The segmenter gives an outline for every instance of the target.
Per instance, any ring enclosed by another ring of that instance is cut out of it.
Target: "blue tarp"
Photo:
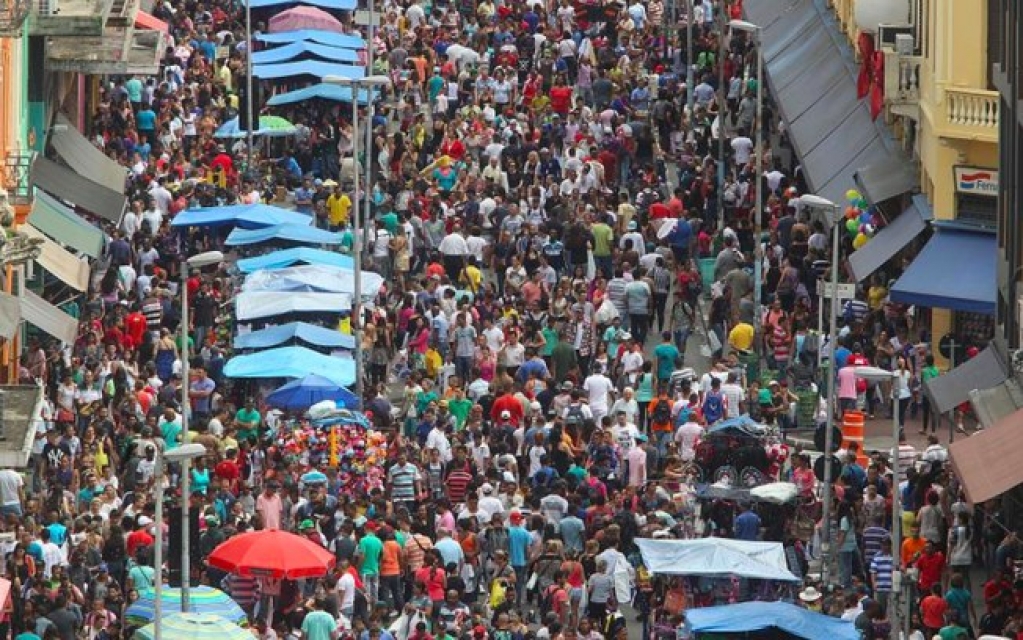
[[[233,345],[235,349],[264,349],[274,347],[293,339],[298,339],[315,346],[321,347],[354,349],[355,345],[354,337],[335,330],[303,322],[293,322],[282,325],[269,327],[243,335],[239,335],[234,338]]]
[[[273,33],[266,33],[254,35],[255,39],[268,43],[275,44],[291,43],[301,41],[311,41],[330,46],[357,50],[366,49],[366,43],[364,39],[358,36],[337,33],[324,30],[305,29],[292,31]]]
[[[260,228],[284,224],[311,225],[313,217],[282,208],[263,204],[251,204],[249,205],[233,205],[185,210],[175,216],[171,223],[171,227],[208,227],[228,225],[246,228]]]
[[[274,138],[294,136],[297,132],[297,128],[293,126],[282,128],[272,128],[263,120],[268,116],[260,116],[260,126],[257,130],[253,132],[253,136],[261,136]],[[240,128],[240,121],[238,116],[227,121],[217,129],[214,135],[217,138],[242,138],[247,137],[248,132]]]
[[[251,273],[258,270],[282,268],[300,263],[340,267],[354,270],[354,259],[350,256],[325,250],[306,247],[296,247],[272,252],[264,255],[240,260],[235,264],[242,273]]]
[[[766,430],[764,426],[759,424],[747,414],[739,416],[740,417],[719,421],[707,429],[707,435],[727,435],[736,436],[759,437],[765,434]]]
[[[340,234],[330,232],[316,227],[293,224],[282,224],[269,227],[248,230],[236,228],[229,235],[225,244],[229,246],[240,246],[256,244],[270,241],[279,240],[309,244],[317,244],[335,245],[342,243]]]
[[[329,46],[307,41],[300,41],[271,49],[255,52],[252,57],[252,62],[256,65],[276,63],[294,60],[305,55],[310,55],[330,62],[349,63],[359,63],[359,54],[352,49]]]
[[[304,76],[313,76],[321,79],[327,76],[339,76],[351,79],[362,79],[365,75],[364,67],[351,65],[325,62],[313,60],[306,60],[277,64],[252,65],[252,75],[262,80],[289,79]]]
[[[697,633],[746,633],[776,628],[795,636],[809,640],[858,640],[860,635],[851,622],[809,611],[793,604],[781,602],[746,602],[729,605],[689,609],[685,615],[690,630]]]
[[[266,104],[271,107],[303,102],[312,99],[320,99],[338,102],[351,103],[352,88],[330,84],[322,83],[300,89],[276,95],[269,99]],[[368,104],[369,92],[365,90],[359,90],[359,104],[364,105]]]
[[[786,555],[782,544],[778,542],[765,542],[718,538],[704,538],[687,540],[639,538],[635,541],[640,550],[644,565],[652,574],[726,577],[731,576],[741,578],[797,582],[801,580],[788,569]]]
[[[349,386],[355,382],[355,363],[352,359],[329,356],[301,346],[289,346],[232,357],[226,364],[223,371],[225,376],[233,378],[267,379],[278,378],[301,378],[311,373],[315,373],[341,386]]]
[[[996,236],[992,233],[937,227],[936,232],[891,289],[890,296],[892,301],[905,304],[994,315],[997,283],[996,262],[998,251]]]
[[[287,5],[294,4],[311,5],[322,9],[333,10],[353,11],[357,8],[357,4],[356,0],[302,0],[300,3],[296,0],[250,0],[250,6],[254,9]]]

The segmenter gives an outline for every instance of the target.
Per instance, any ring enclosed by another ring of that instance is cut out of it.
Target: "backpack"
[[[703,407],[703,412],[708,424],[713,424],[722,418],[724,413],[724,407],[723,398],[720,393],[711,392],[706,395]]]
[[[689,421],[692,414],[692,408],[687,405],[681,408],[675,418],[674,425],[676,428],[681,426]]]
[[[651,417],[653,424],[663,424],[671,422],[671,405],[666,401],[662,400],[658,400]]]
[[[582,406],[578,404],[573,404],[568,408],[568,412],[565,419],[565,425],[576,425],[581,426],[585,420],[585,416],[582,409]]]
[[[552,610],[555,594],[562,590],[560,586],[556,584],[552,584],[542,592],[539,601],[539,607],[542,617]]]

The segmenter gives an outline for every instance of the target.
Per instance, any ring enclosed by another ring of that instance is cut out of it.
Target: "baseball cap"
[[[301,522],[299,529],[302,530],[315,528],[314,522],[310,519],[306,519]]]
[[[493,490],[493,486],[489,483],[484,483],[480,489],[483,494],[488,495],[492,494]]]
[[[137,521],[139,527],[147,527],[153,524],[153,520],[147,516],[140,516]]]

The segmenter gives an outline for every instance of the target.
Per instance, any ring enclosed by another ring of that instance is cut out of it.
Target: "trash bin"
[[[716,258],[701,258],[698,262],[702,283],[703,292],[706,297],[710,297],[711,291],[711,287],[714,282],[714,269],[716,261]]]

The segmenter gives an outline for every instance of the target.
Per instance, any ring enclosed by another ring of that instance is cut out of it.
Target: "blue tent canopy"
[[[230,205],[218,207],[198,208],[183,211],[174,217],[171,223],[171,227],[209,227],[229,225],[247,228],[259,228],[284,224],[312,225],[312,216],[281,208],[263,204],[250,204],[248,205]]]
[[[252,57],[252,63],[258,65],[276,63],[294,60],[306,55],[312,56],[329,62],[350,63],[359,63],[359,54],[352,49],[329,46],[307,41],[300,41],[271,49],[255,52]]]
[[[274,33],[265,33],[254,35],[255,39],[272,44],[281,44],[302,41],[311,41],[331,46],[356,50],[366,49],[366,43],[364,39],[358,36],[345,34],[339,34],[331,31],[311,29],[298,30]]]
[[[250,273],[263,269],[273,269],[287,267],[299,263],[354,269],[354,261],[351,256],[320,249],[305,247],[296,247],[276,251],[263,255],[239,260],[236,264],[237,268],[243,273]]]
[[[977,232],[938,226],[936,232],[902,275],[891,288],[891,300],[898,303],[993,315],[996,307],[997,287],[997,236],[990,232]]]
[[[284,63],[253,65],[252,75],[263,80],[282,79],[288,79],[303,76],[310,76],[321,78],[328,76],[339,76],[351,79],[362,79],[365,75],[364,67],[311,60]]]
[[[338,102],[350,103],[352,96],[352,88],[330,84],[322,83],[274,96],[267,101],[267,106],[280,106],[302,102],[312,99],[320,99]],[[369,101],[369,90],[359,90],[359,104],[366,105]]]
[[[293,339],[298,339],[315,346],[321,347],[354,349],[355,341],[353,337],[335,330],[303,322],[293,322],[282,325],[269,327],[243,335],[239,335],[234,338],[233,345],[235,349],[263,349],[277,346]]]
[[[297,128],[293,126],[285,128],[272,128],[263,120],[268,116],[260,116],[260,127],[255,131],[253,131],[253,136],[278,137],[288,137],[297,134]],[[240,121],[238,116],[227,121],[217,129],[214,135],[217,138],[242,138],[247,136],[248,132],[240,128]]]
[[[292,4],[299,4],[315,6],[322,9],[333,10],[353,11],[357,8],[357,4],[356,0],[302,0],[300,4],[297,0],[250,0],[250,6],[254,9],[287,5]]]
[[[334,357],[320,353],[305,347],[288,346],[232,357],[225,365],[223,372],[225,376],[235,378],[267,379],[278,378],[301,378],[311,373],[315,373],[341,386],[349,386],[355,382],[355,361],[349,358]]]
[[[688,609],[685,616],[691,631],[698,633],[746,633],[776,628],[789,634],[808,640],[827,638],[831,640],[858,640],[860,636],[853,623],[810,611],[789,603],[779,602],[762,602],[756,601],[720,606]]]
[[[225,243],[228,246],[240,246],[256,244],[277,240],[320,245],[336,245],[341,243],[341,235],[314,227],[294,224],[282,224],[269,227],[248,230],[237,228],[230,233]]]
[[[302,410],[307,409],[325,400],[330,400],[347,409],[358,409],[360,405],[358,396],[327,378],[316,374],[310,374],[302,378],[289,382],[270,393],[266,400],[269,405],[281,408],[295,410]]]

